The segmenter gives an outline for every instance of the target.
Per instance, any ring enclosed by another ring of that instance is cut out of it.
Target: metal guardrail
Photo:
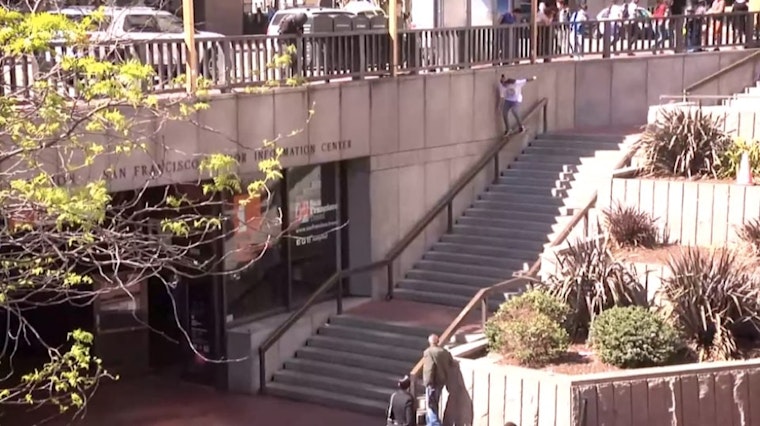
[[[533,49],[530,24],[406,30],[399,30],[396,39],[399,54],[397,68],[393,71],[391,37],[387,30],[365,30],[291,36],[237,36],[196,39],[200,74],[207,88],[225,91],[275,81],[285,82],[290,77],[313,81],[392,75],[394,71],[403,73],[511,64],[529,61]],[[729,47],[756,47],[760,38],[760,12],[750,12],[640,19],[589,21],[578,23],[557,23],[537,26],[537,59],[549,60],[560,57],[592,55],[608,58],[617,54],[634,54],[638,52],[681,52]],[[115,61],[133,58],[152,65],[155,71],[154,85],[147,90],[158,92],[182,90],[184,85],[176,78],[184,73],[187,50],[182,39],[136,42],[123,40],[80,48],[54,46],[43,55],[17,58],[0,57],[0,96],[30,90],[30,84],[41,78],[52,80],[64,91],[76,92],[76,77],[50,74],[66,55],[87,55]],[[288,46],[295,47],[291,66],[273,67],[274,59],[285,53]]]
[[[391,248],[384,259],[370,264],[335,273],[316,290],[302,306],[267,336],[258,349],[259,359],[259,383],[261,392],[265,392],[268,379],[266,368],[266,353],[309,309],[329,291],[337,286],[336,299],[336,314],[343,314],[343,280],[359,274],[385,268],[387,273],[387,288],[386,299],[392,298],[395,285],[394,263],[398,258],[421,233],[445,210],[447,211],[448,230],[454,225],[453,204],[456,197],[483,171],[492,163],[495,173],[494,180],[498,179],[498,172],[500,168],[499,157],[500,152],[512,141],[515,135],[511,135],[494,141],[478,162],[471,167],[423,217],[419,219],[408,233]],[[542,113],[541,130],[546,132],[546,111],[548,100],[542,97],[522,118],[523,123],[532,120],[537,114]]]

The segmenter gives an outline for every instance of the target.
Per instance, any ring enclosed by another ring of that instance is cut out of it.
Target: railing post
[[[259,348],[259,393],[265,393],[266,389],[266,369],[265,358],[266,352],[263,348]]]
[[[393,298],[394,286],[394,274],[393,261],[392,259],[388,262],[387,269],[387,289],[386,300],[389,300]]]
[[[336,302],[336,311],[337,315],[341,315],[343,312],[343,294],[344,288],[343,284],[344,278],[342,272],[338,277],[337,287]]]
[[[451,232],[453,228],[453,201],[450,201],[447,205],[447,232]]]
[[[548,105],[548,101],[545,101],[542,106],[542,133],[547,133],[548,131],[548,113],[547,115],[548,108],[547,103]]]
[[[687,46],[686,37],[684,33],[685,27],[685,22],[683,18],[679,16],[674,18],[671,22],[673,23],[673,30],[672,28],[675,43],[674,44],[674,53],[681,53],[685,51]]]
[[[589,214],[590,208],[588,211],[587,209],[583,217],[582,228],[583,226],[582,233],[583,239],[585,240],[588,238],[589,234],[588,230],[589,226]]]
[[[500,175],[500,164],[499,153],[496,153],[493,158],[494,170],[493,184],[494,182],[495,184],[498,180]]]
[[[397,1],[390,1],[388,4],[389,25],[388,29],[391,43],[391,56],[390,67],[391,76],[396,76],[398,71],[399,58],[398,31],[398,26]]]
[[[481,325],[484,330],[485,328],[488,316],[488,297],[489,296],[485,295],[484,296],[481,300]]]
[[[606,20],[601,22],[603,30],[603,41],[602,52],[603,58],[610,58],[612,49],[612,40],[615,36],[613,33],[613,29],[616,27],[609,21]]]

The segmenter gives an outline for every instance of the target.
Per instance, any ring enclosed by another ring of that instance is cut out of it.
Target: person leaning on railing
[[[747,22],[750,18],[747,0],[734,0],[732,8],[732,12],[734,15],[732,18],[732,26],[736,39],[743,40],[745,36],[748,23]],[[744,39],[745,43],[749,41]]]
[[[290,65],[292,77],[298,75],[297,70],[298,63],[297,59],[298,51],[298,38],[302,37],[304,33],[304,26],[308,19],[307,15],[303,13],[287,15],[281,22],[279,28],[279,34],[286,36],[295,36],[296,40],[289,38],[282,42],[281,46],[283,53],[287,52],[290,46],[296,46],[296,52],[291,54],[291,65]]]

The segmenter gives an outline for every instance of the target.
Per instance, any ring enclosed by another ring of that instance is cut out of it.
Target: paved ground
[[[101,388],[88,406],[84,419],[72,422],[60,419],[50,422],[40,423],[41,413],[19,415],[9,418],[0,417],[0,425],[27,426],[41,424],[59,426],[70,424],[80,426],[241,426],[250,425],[273,426],[349,426],[379,424],[384,420],[363,415],[280,399],[257,396],[231,395],[201,386],[154,377],[112,383]]]

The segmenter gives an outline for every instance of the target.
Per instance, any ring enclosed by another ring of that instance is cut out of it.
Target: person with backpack
[[[627,40],[627,48],[629,56],[635,56],[634,52],[636,43],[639,40],[641,31],[639,20],[638,21],[639,0],[630,0],[625,6],[623,10],[624,27]]]
[[[576,60],[580,60],[583,56],[585,52],[585,37],[586,31],[585,24],[588,20],[588,6],[584,1],[570,16],[571,50],[571,56]]]

